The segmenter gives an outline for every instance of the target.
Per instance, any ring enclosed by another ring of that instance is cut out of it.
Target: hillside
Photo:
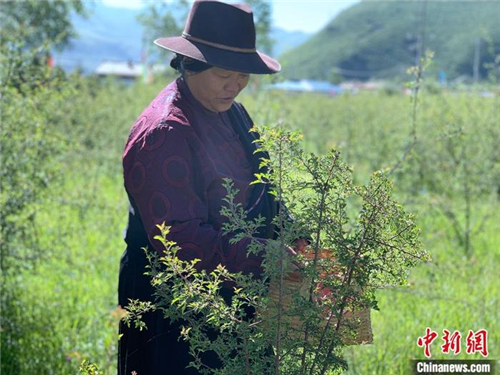
[[[424,47],[435,52],[433,72],[444,71],[450,80],[464,75],[472,77],[475,52],[479,49],[480,63],[480,77],[485,77],[487,73],[484,64],[493,61],[493,56],[500,53],[500,1],[428,1],[423,8],[421,1],[379,1],[365,0],[341,13],[322,30],[303,44],[283,55],[281,59],[284,66],[283,77],[290,79],[299,79],[303,78],[333,80],[341,78],[348,79],[363,79],[378,78],[387,79],[404,76],[407,67],[415,63],[421,20],[424,20]],[[477,39],[481,39],[477,49]]]
[[[271,37],[274,43],[273,46],[272,56],[277,57],[289,51],[303,43],[309,38],[311,37],[311,34],[305,32],[299,31],[287,31],[278,27],[272,27],[271,32]]]

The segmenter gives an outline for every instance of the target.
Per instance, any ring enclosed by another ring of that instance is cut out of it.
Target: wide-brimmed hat
[[[193,3],[182,36],[161,38],[153,42],[159,46],[174,52],[206,63],[215,66],[234,71],[257,74],[271,74],[280,71],[281,67],[278,61],[256,50],[255,43],[256,39],[253,15],[249,6],[242,4],[229,4],[212,0],[198,0]]]

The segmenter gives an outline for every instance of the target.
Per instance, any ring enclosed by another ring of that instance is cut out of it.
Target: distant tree
[[[143,47],[143,60],[150,62],[165,61],[172,54],[169,51],[158,48],[153,48],[152,42],[156,39],[162,37],[179,36],[182,32],[187,14],[189,10],[189,5],[187,0],[181,0],[172,3],[162,2],[151,3],[146,10],[137,16],[137,20],[143,27],[142,45]]]
[[[25,1],[2,1],[0,8],[0,23],[2,27],[0,31],[0,45],[1,65],[0,76],[3,87],[15,86],[19,88],[21,84],[31,81],[38,81],[44,74],[43,69],[48,63],[51,49],[55,48],[59,50],[67,46],[71,38],[77,36],[71,21],[72,11],[81,16],[87,16],[82,0],[57,0],[45,1],[27,0]]]
[[[245,3],[249,4],[252,8],[256,28],[257,38],[257,47],[266,53],[271,54],[273,49],[274,41],[271,36],[272,16],[272,6],[271,2],[267,1],[259,0],[245,0]]]
[[[189,3],[185,0],[181,0],[171,3],[163,2],[153,3],[142,13],[137,18],[139,23],[144,27],[143,34],[143,51],[148,62],[161,61],[165,61],[172,54],[165,50],[152,48],[152,41],[160,37],[166,37],[180,35],[183,30],[185,20],[189,11]],[[244,2],[251,6],[253,12],[257,35],[257,47],[266,53],[272,53],[273,41],[270,36],[272,7],[270,2],[261,0],[245,0]]]
[[[57,48],[61,48],[68,44],[71,37],[75,37],[76,33],[71,23],[71,12],[73,11],[80,15],[85,16],[86,14],[82,0],[73,0],[67,1],[63,0],[39,1],[34,0],[16,1],[10,1],[2,1],[0,9],[0,19],[2,26],[2,36],[5,37],[10,34],[16,36],[23,34],[23,44],[27,47],[33,47],[40,46],[42,42],[47,41],[53,46]],[[2,45],[6,42],[10,42],[10,37],[6,40],[2,37]]]

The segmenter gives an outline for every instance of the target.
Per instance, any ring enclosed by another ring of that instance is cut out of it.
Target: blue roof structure
[[[335,95],[339,94],[344,90],[340,86],[331,84],[326,81],[304,80],[298,81],[287,81],[281,82],[267,86],[266,89],[271,90],[279,90],[299,92],[312,92],[323,93],[331,95]]]

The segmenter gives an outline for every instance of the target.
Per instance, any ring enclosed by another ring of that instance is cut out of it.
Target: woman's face
[[[237,96],[246,86],[249,80],[249,74],[232,71],[216,67],[211,68],[198,73],[186,72],[186,81],[189,88],[194,97],[207,109],[213,112],[223,112],[228,110]]]

